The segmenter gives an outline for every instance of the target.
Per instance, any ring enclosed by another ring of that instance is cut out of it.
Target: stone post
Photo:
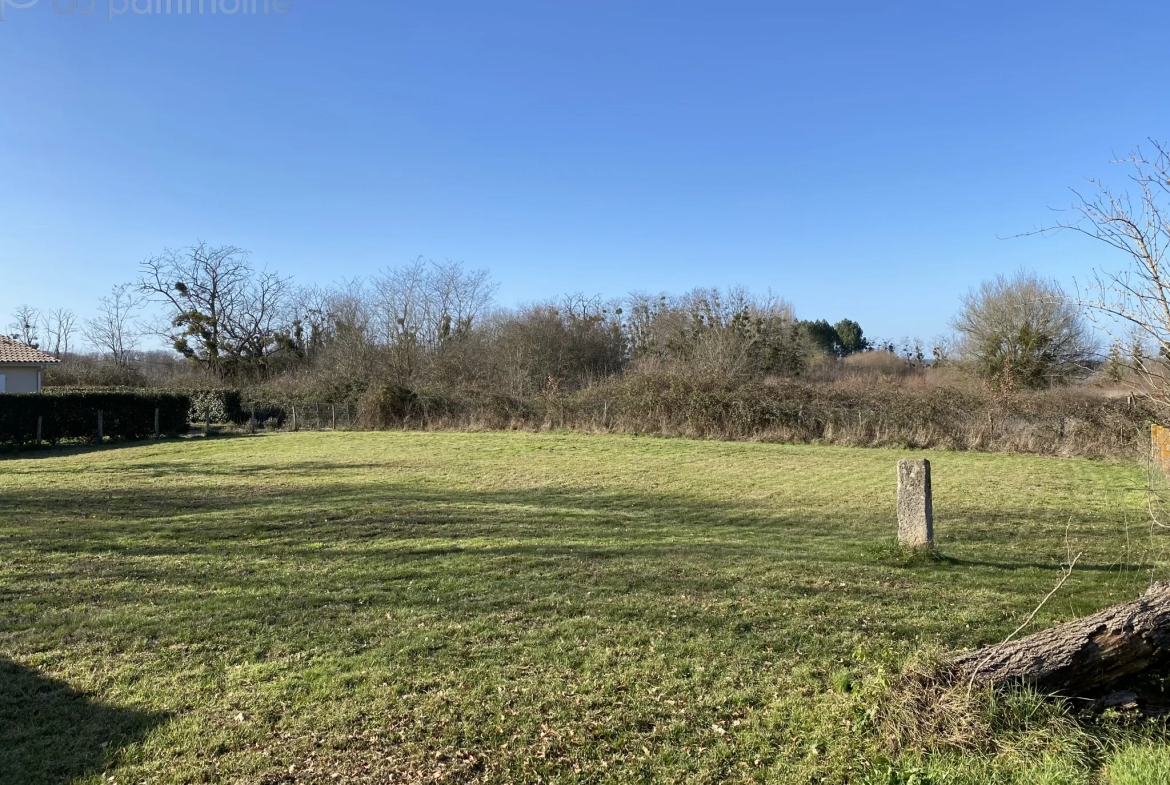
[[[900,546],[913,549],[934,549],[930,464],[928,460],[903,460],[898,462],[898,533]]]

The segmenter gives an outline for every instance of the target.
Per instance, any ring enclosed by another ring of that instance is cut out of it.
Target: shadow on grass
[[[971,559],[954,557],[940,550],[915,550],[904,548],[892,538],[864,546],[862,552],[875,563],[894,568],[914,570],[946,569],[956,567],[981,567],[999,571],[1013,572],[1021,570],[1051,572],[1062,572],[1067,569],[1067,565],[1054,560],[1049,562],[1027,561],[1010,562],[981,559]],[[1125,572],[1149,572],[1152,568],[1151,564],[1140,564],[1120,562],[1100,563],[1087,563],[1079,560],[1075,570],[1082,572],[1120,573]]]
[[[970,559],[939,553],[907,553],[885,536],[862,545],[859,552],[839,552],[843,530],[862,540],[872,537],[873,520],[862,512],[828,514],[823,510],[773,510],[749,500],[718,501],[674,493],[620,492],[588,488],[535,488],[512,490],[435,489],[401,482],[391,476],[354,482],[333,482],[290,493],[288,485],[256,484],[210,488],[178,484],[83,489],[60,487],[48,495],[39,488],[0,488],[0,508],[14,513],[8,528],[25,546],[48,552],[90,554],[117,552],[125,556],[226,555],[224,548],[294,555],[309,546],[316,552],[322,542],[347,548],[342,558],[353,558],[364,548],[367,556],[439,556],[483,548],[475,539],[522,538],[528,551],[601,556],[614,550],[679,552],[693,547],[753,553],[762,547],[779,549],[791,556],[810,549],[827,561],[863,559],[884,567],[909,568],[981,567],[998,571],[1061,571],[1058,561]],[[132,469],[179,477],[220,473],[194,463],[162,464],[147,462]],[[298,464],[284,474],[293,478],[319,471],[369,468],[369,464]],[[1080,562],[1076,569],[1088,572],[1138,572],[1149,565]],[[1027,519],[1032,510],[1003,510],[1007,519]],[[30,525],[35,519],[60,520],[66,525]],[[410,548],[411,541],[426,540],[430,547]],[[565,539],[576,541],[571,549],[560,549]],[[246,468],[232,473],[243,478],[252,472]]]
[[[944,555],[940,555],[937,560],[942,563],[957,566],[972,566],[992,568],[997,570],[1014,571],[1023,569],[1062,572],[1067,569],[1067,565],[1054,562],[1049,563],[1027,562],[1001,562],[972,559],[962,559]],[[1150,564],[1133,564],[1125,563],[1093,564],[1077,561],[1075,571],[1104,572],[1148,571],[1153,568]]]
[[[97,452],[148,446],[177,441],[182,437],[169,437],[159,440],[123,440],[106,442],[101,444],[82,442],[61,443],[57,444],[25,445],[19,447],[7,446],[0,448],[0,463],[10,460],[39,460],[68,457]]]
[[[98,452],[155,446],[161,444],[186,442],[198,444],[206,439],[217,441],[257,438],[263,435],[232,431],[232,432],[213,433],[210,437],[205,437],[201,430],[194,429],[188,433],[178,436],[164,436],[158,440],[152,437],[136,440],[111,440],[100,444],[79,441],[55,444],[25,445],[20,447],[6,446],[0,447],[0,463],[9,460],[38,460],[68,457]]]
[[[988,559],[988,565],[899,551],[888,517],[866,508],[841,509],[831,504],[778,507],[756,498],[706,498],[693,493],[591,486],[471,488],[422,483],[393,471],[347,477],[344,462],[301,462],[273,477],[193,482],[201,466],[187,460],[176,466],[147,457],[136,465],[103,468],[111,477],[79,486],[65,477],[0,486],[0,556],[13,553],[12,597],[40,594],[55,609],[50,636],[68,636],[82,625],[97,625],[116,646],[145,638],[175,642],[204,651],[227,649],[260,658],[313,642],[355,651],[386,644],[397,620],[465,622],[494,647],[514,646],[526,634],[537,640],[574,625],[669,631],[674,635],[726,641],[749,623],[756,638],[774,645],[856,648],[852,633],[905,641],[929,635],[947,648],[969,648],[1004,637],[1047,592],[1064,551],[1065,510],[1049,511],[1020,553],[967,548],[963,556]],[[1058,618],[1083,615],[1132,596],[1149,575],[1117,565],[1085,569],[1083,585],[1060,606]],[[23,639],[22,630],[45,624],[36,605],[6,600],[0,588],[0,633]],[[1000,509],[1007,520],[1027,520],[1036,510],[1016,507]],[[452,638],[443,653],[459,664],[463,644]],[[301,482],[302,474],[338,470],[328,481]],[[938,607],[953,605],[962,612],[961,625]]]
[[[166,719],[164,714],[117,708],[94,702],[65,683],[45,676],[5,659],[0,659],[0,783],[16,785],[61,785],[101,772],[120,750],[143,739],[147,733]]]

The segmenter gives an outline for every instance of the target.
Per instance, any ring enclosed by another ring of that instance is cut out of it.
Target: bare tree
[[[72,338],[77,331],[77,322],[75,314],[69,309],[59,308],[42,315],[42,328],[44,333],[47,351],[60,360],[68,354]]]
[[[299,288],[293,307],[292,336],[299,359],[314,367],[327,367],[333,379],[361,382],[369,378],[373,372],[377,350],[371,325],[371,309],[367,291],[361,279],[354,279],[329,287],[316,286]]]
[[[1120,191],[1099,180],[1090,178],[1087,192],[1072,189],[1076,199],[1068,210],[1074,217],[1033,233],[1040,234],[1064,230],[1082,234],[1120,252],[1128,264],[1113,271],[1096,271],[1086,285],[1080,299],[1102,329],[1114,338],[1134,347],[1127,362],[1140,382],[1159,404],[1170,407],[1170,374],[1166,365],[1170,354],[1170,271],[1166,267],[1166,253],[1170,245],[1170,149],[1152,140],[1153,156],[1138,149],[1125,159],[1113,162],[1130,165],[1129,186]]]
[[[196,362],[213,375],[222,378],[245,368],[265,371],[270,355],[287,343],[286,307],[290,288],[288,279],[266,270],[257,270],[251,265],[247,252],[234,246],[214,247],[201,242],[186,250],[168,250],[143,262],[138,283],[139,291],[168,309],[169,324],[160,332],[168,337],[176,351]]]
[[[971,290],[962,300],[963,308],[951,324],[959,335],[958,350],[961,358],[973,365],[981,377],[1000,387],[1044,388],[1056,381],[1068,379],[1084,371],[1094,351],[1081,308],[1066,297],[1057,284],[1033,273],[1021,270],[1011,277],[1000,275]]]
[[[796,375],[804,368],[808,352],[808,342],[790,304],[771,293],[759,298],[740,286],[726,290],[699,288],[679,297],[632,295],[623,319],[631,356],[635,359],[667,362],[693,368],[710,378],[732,379],[747,376],[759,377],[768,374]]]
[[[471,329],[474,322],[484,314],[492,304],[496,287],[486,270],[468,270],[458,262],[425,262],[420,259],[400,268],[385,270],[375,281],[380,326],[389,344],[406,338],[433,349],[453,334]]]
[[[427,322],[427,277],[428,269],[426,263],[420,259],[401,267],[384,270],[374,281],[376,296],[377,322],[382,339],[388,345],[415,342],[424,330]]]
[[[137,342],[141,336],[141,329],[138,317],[143,301],[135,295],[133,284],[122,284],[113,288],[110,293],[99,301],[98,316],[85,322],[83,333],[88,341],[99,351],[108,356],[116,366],[125,370],[129,365],[130,356],[137,346]]]
[[[402,379],[408,379],[417,371],[425,356],[441,351],[449,342],[468,335],[491,306],[496,288],[487,271],[466,269],[458,262],[434,263],[419,259],[403,267],[386,270],[374,280],[375,297],[373,310],[378,333],[392,352],[395,367]]]
[[[491,282],[489,273],[485,270],[466,270],[461,263],[448,261],[442,264],[432,263],[429,279],[428,310],[431,320],[431,333],[436,347],[453,336],[470,332],[476,320],[491,306],[497,286]]]
[[[40,322],[40,313],[35,307],[24,304],[19,306],[13,314],[13,320],[9,325],[10,334],[12,338],[35,348],[39,346],[39,338],[38,329]]]

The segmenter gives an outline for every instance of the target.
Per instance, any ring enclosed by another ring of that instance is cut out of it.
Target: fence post
[[[292,429],[295,433],[298,429],[297,414],[295,405],[291,407],[292,413]]]
[[[254,434],[256,429],[255,405],[253,404],[251,408],[249,423],[249,433]]]
[[[205,437],[210,435],[210,409],[205,414],[204,433]]]
[[[337,431],[337,423],[336,408],[335,404],[331,405],[332,425],[332,430]]]
[[[155,407],[154,414],[154,436],[157,441],[160,437],[160,409]]]
[[[37,417],[36,434],[36,443],[39,447],[42,441],[42,423],[43,419],[42,415]]]
[[[97,413],[98,441],[100,444],[104,439],[103,416],[103,412],[99,409]]]

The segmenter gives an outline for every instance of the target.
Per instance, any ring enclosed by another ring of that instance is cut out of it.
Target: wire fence
[[[258,403],[246,404],[242,407],[244,417],[242,422],[236,422],[237,426],[250,433],[262,432],[333,431],[354,430],[358,407],[352,403],[299,403]]]

